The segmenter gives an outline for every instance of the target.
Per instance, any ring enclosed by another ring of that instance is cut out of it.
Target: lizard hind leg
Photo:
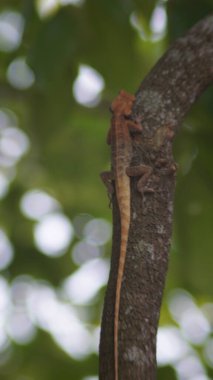
[[[110,202],[109,203],[109,207],[111,207],[112,200],[112,196],[115,190],[114,189],[114,177],[112,171],[105,171],[100,173],[100,176],[103,182],[107,189],[108,194]]]
[[[109,194],[113,194],[114,192],[114,188],[113,183],[114,177],[112,172],[110,171],[105,171],[100,173],[100,176],[103,182],[106,187]]]

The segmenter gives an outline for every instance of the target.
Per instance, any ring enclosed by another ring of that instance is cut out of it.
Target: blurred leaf
[[[110,121],[109,104],[121,88],[135,92],[143,78],[166,49],[168,41],[180,36],[198,20],[212,11],[213,0],[206,0],[202,2],[171,0],[165,3],[168,19],[167,34],[160,39],[153,40],[150,20],[157,5],[165,6],[157,1],[121,0],[87,0],[81,5],[59,6],[55,13],[41,19],[37,13],[34,0],[1,0],[0,12],[8,9],[17,11],[26,19],[23,40],[17,49],[8,53],[0,51],[0,91],[1,111],[9,110],[15,113],[18,125],[31,141],[30,151],[13,167],[14,177],[9,185],[9,190],[0,203],[1,225],[15,249],[15,256],[11,265],[2,272],[2,277],[11,283],[17,276],[24,274],[32,276],[36,280],[47,281],[54,286],[55,292],[59,295],[62,281],[76,271],[77,266],[71,259],[72,244],[63,256],[55,259],[43,255],[34,245],[33,230],[36,222],[27,219],[20,211],[20,199],[30,189],[41,189],[53,195],[72,223],[76,215],[83,213],[96,217],[112,218],[106,191],[98,174],[109,167],[109,148],[105,143]],[[212,128],[212,90],[208,90],[194,106],[185,122],[175,145],[175,157],[180,166],[177,182],[174,238],[167,291],[176,286],[184,287],[198,298],[202,295],[207,300],[212,294],[212,204],[213,185]],[[10,339],[9,351],[1,352],[0,375],[2,380],[80,379],[97,374],[97,356],[92,353],[81,361],[76,361],[63,352],[46,332],[38,331],[35,340],[26,346],[14,344]],[[85,107],[78,104],[72,91],[81,64],[87,65],[96,70],[104,78],[105,86],[100,103],[95,107]],[[35,84],[27,90],[19,90],[7,81],[7,70],[10,63],[21,56],[26,57],[28,63],[35,73]],[[92,303],[78,308],[71,304],[84,323],[96,325],[100,318],[104,292],[102,288]],[[177,378],[172,367],[159,368],[158,378],[170,379]],[[131,22],[132,15],[136,16],[144,33],[143,37]],[[170,323],[171,316],[163,304],[162,323]],[[101,248],[101,254],[110,253],[110,243]],[[9,168],[1,167],[2,173],[8,172]],[[73,243],[80,241],[76,235]],[[8,357],[4,364],[4,355]]]

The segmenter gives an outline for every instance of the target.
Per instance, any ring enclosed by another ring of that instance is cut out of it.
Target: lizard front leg
[[[153,171],[153,169],[152,167],[147,165],[141,164],[141,165],[130,167],[129,166],[126,170],[127,175],[131,177],[140,177],[138,181],[137,186],[138,191],[142,194],[147,193],[153,193],[154,191],[155,190],[146,186],[149,178],[151,175]]]

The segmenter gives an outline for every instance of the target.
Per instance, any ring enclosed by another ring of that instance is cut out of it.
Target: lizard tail
[[[121,231],[120,253],[119,258],[117,278],[116,291],[115,302],[114,325],[114,354],[115,376],[115,380],[118,380],[118,335],[119,315],[120,307],[121,289],[124,271],[126,256],[127,247],[129,230],[130,222],[130,210],[129,201],[128,197],[124,197],[120,203],[119,201],[120,207]]]

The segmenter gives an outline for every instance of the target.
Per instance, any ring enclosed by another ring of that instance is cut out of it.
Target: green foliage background
[[[197,21],[212,12],[213,0],[205,0],[201,2],[175,0],[166,2],[135,0],[86,0],[79,6],[72,5],[60,6],[47,17],[40,18],[36,9],[36,0],[1,0],[0,12],[10,9],[20,12],[25,20],[24,34],[20,46],[12,52],[0,52],[0,108],[12,110],[17,116],[20,127],[30,139],[30,149],[17,166],[17,173],[0,205],[1,225],[15,247],[15,258],[9,267],[1,274],[10,282],[19,275],[28,274],[37,279],[45,279],[57,288],[62,280],[78,268],[70,259],[70,250],[62,257],[54,259],[42,255],[35,246],[33,240],[33,223],[21,214],[19,205],[22,195],[30,189],[39,188],[51,193],[61,204],[65,213],[71,220],[81,212],[111,220],[105,190],[100,181],[98,173],[108,166],[109,154],[105,141],[110,116],[108,110],[111,101],[122,88],[134,93],[144,77],[175,38],[180,36]],[[193,294],[199,304],[212,301],[213,236],[212,231],[213,199],[213,162],[212,147],[213,135],[212,122],[213,118],[212,89],[208,89],[193,107],[183,125],[175,145],[175,157],[180,167],[177,182],[174,235],[165,299],[170,290],[177,287],[182,288]],[[13,344],[12,354],[0,367],[0,379],[5,380],[82,379],[86,376],[97,375],[98,357],[93,353],[82,361],[75,360],[63,352],[46,332],[39,330],[34,340],[28,345]],[[104,77],[105,85],[100,103],[95,107],[86,107],[77,103],[71,91],[81,64],[91,66]],[[29,89],[19,90],[9,83],[6,74],[9,65],[15,58],[25,56],[35,75],[35,83]],[[156,38],[149,24],[155,8],[160,4],[165,7],[167,14],[167,28],[163,37]],[[100,321],[104,292],[101,291],[89,308],[93,316],[90,323],[97,326]],[[171,367],[161,367],[159,371],[159,379],[177,379]],[[135,13],[143,31],[143,39],[130,22],[130,16]],[[165,303],[162,310],[162,324],[171,323],[171,319]],[[203,361],[209,376],[213,375],[213,370]],[[106,256],[110,256],[110,247],[107,245]]]

